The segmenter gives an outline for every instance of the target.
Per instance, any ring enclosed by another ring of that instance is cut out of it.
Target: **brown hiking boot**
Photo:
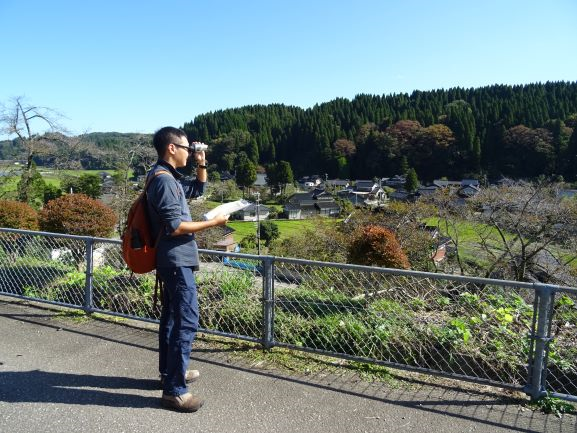
[[[174,396],[163,394],[161,400],[161,405],[166,408],[182,412],[195,412],[202,407],[204,401],[198,397],[194,396],[190,393],[186,393],[178,396]]]
[[[187,384],[191,383],[195,381],[199,378],[200,374],[198,370],[186,370],[185,380]],[[163,375],[160,378],[160,385],[161,389],[163,388],[165,379]]]

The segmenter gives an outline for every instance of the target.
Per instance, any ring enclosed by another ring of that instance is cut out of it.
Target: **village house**
[[[102,194],[109,194],[113,192],[115,184],[114,179],[110,176],[108,176],[103,178],[102,183]]]
[[[322,183],[322,179],[320,176],[316,175],[312,175],[310,176],[304,176],[297,181],[298,184],[300,188],[305,189],[310,189],[315,188],[321,184]]]
[[[340,212],[340,206],[334,200],[333,196],[323,189],[319,188],[303,193],[296,193],[289,198],[283,209],[285,214],[288,219],[301,219],[317,215],[324,216],[337,216]]]
[[[429,233],[432,239],[435,241],[431,258],[436,265],[437,265],[444,261],[449,253],[452,252],[452,246],[453,242],[450,237],[442,236],[437,226],[424,224],[421,227],[421,229]]]
[[[454,181],[435,179],[431,185],[427,186],[421,186],[416,193],[420,196],[432,195],[437,190],[443,188],[448,188],[456,191],[459,198],[464,199],[472,197],[480,192],[480,184],[478,180],[474,179],[465,179],[458,181]]]
[[[461,181],[453,181],[438,179],[433,180],[433,185],[438,187],[441,188],[456,188],[461,187]]]
[[[399,201],[404,202],[413,201],[417,198],[417,194],[413,193],[411,193],[403,189],[397,189],[397,190],[390,193],[389,194],[389,199],[392,201]]]
[[[396,175],[391,178],[382,178],[380,183],[384,186],[390,187],[395,189],[402,188],[403,188],[406,182],[406,176]]]
[[[436,185],[431,185],[427,186],[420,186],[417,190],[417,194],[422,197],[422,196],[426,196],[434,194],[440,187]]]
[[[458,195],[463,198],[469,198],[474,196],[480,192],[480,190],[478,186],[470,185],[465,185],[460,188],[457,192]]]
[[[381,186],[376,182],[368,180],[357,180],[352,188],[350,188],[338,192],[339,197],[347,199],[356,206],[375,206],[388,200],[387,195]]]
[[[324,182],[326,188],[331,190],[336,191],[344,190],[350,187],[350,181],[348,180],[334,179],[329,179]]]
[[[230,180],[234,180],[235,179],[235,175],[230,173],[229,171],[224,171],[220,172],[220,180],[223,182]]]
[[[235,213],[235,219],[239,219],[245,221],[257,221],[257,207],[254,202],[247,207]],[[268,218],[270,214],[270,208],[264,205],[260,204],[258,207],[258,219],[263,220]]]
[[[228,226],[224,226],[223,229],[224,230],[222,238],[218,241],[212,244],[212,249],[217,251],[232,252],[237,250],[237,244],[234,240],[233,234],[235,231],[234,229]]]

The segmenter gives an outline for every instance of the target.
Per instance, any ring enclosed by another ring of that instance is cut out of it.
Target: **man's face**
[[[174,155],[176,166],[177,168],[186,166],[189,153],[189,143],[186,137],[179,137],[174,140],[175,155]]]

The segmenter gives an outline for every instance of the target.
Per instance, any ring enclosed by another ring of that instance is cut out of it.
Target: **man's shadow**
[[[160,407],[160,389],[158,380],[140,379],[121,377],[99,376],[48,372],[34,370],[19,372],[0,372],[0,401],[15,403],[19,402],[62,403],[74,405],[98,405],[102,406],[140,408]],[[139,395],[138,390],[157,390],[158,398]],[[135,390],[131,393],[121,392],[111,392],[103,389],[116,390]]]

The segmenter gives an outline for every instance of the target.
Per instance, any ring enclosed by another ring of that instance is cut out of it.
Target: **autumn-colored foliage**
[[[17,201],[9,200],[0,200],[0,227],[17,229],[38,230],[38,214],[34,208],[32,208],[29,204]]]
[[[68,194],[51,201],[41,210],[39,216],[41,229],[50,232],[78,235],[100,237],[108,237],[112,232],[117,221],[114,211],[100,201],[91,198],[83,194]]]
[[[367,225],[359,228],[352,234],[352,241],[349,246],[348,257],[349,263],[364,265],[374,265],[382,267],[407,269],[410,268],[410,264],[397,239],[392,231],[384,227],[376,225]]]

